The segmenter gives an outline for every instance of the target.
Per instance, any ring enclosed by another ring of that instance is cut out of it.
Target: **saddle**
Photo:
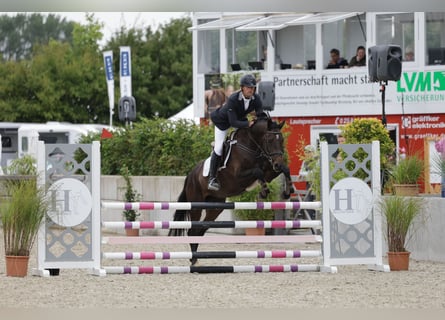
[[[223,161],[219,164],[218,171],[220,171],[226,168],[227,163],[230,158],[231,153],[232,149],[232,146],[237,143],[237,140],[233,138],[237,129],[233,131],[226,137],[226,138],[223,145],[223,152],[222,157]],[[203,176],[207,177],[209,173],[210,163],[210,156],[204,161],[203,170]]]

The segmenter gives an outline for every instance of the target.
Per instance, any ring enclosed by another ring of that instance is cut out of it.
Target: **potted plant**
[[[418,182],[422,175],[424,167],[424,162],[421,158],[416,155],[411,155],[399,160],[398,163],[389,168],[390,182],[392,186],[394,194],[398,195],[407,196],[414,196],[418,195],[419,191],[419,187]]]
[[[121,174],[125,182],[125,187],[122,188],[125,189],[124,198],[124,202],[135,202],[140,201],[141,196],[133,187],[129,169],[125,166],[123,166],[120,171]],[[131,222],[136,221],[136,219],[141,213],[136,210],[131,209],[129,210],[124,210],[123,213],[125,220]],[[139,236],[139,229],[125,229],[127,236]]]
[[[383,197],[383,198],[380,204],[382,213],[386,220],[386,237],[388,248],[388,261],[391,270],[408,270],[409,266],[409,258],[410,252],[406,250],[406,247],[416,230],[413,229],[413,221],[423,213],[423,203],[421,198],[407,197],[395,195]]]
[[[29,256],[39,230],[40,225],[46,214],[48,207],[48,203],[45,194],[45,190],[41,187],[37,186],[37,178],[22,178],[21,179],[5,180],[4,187],[6,194],[6,199],[3,200],[0,207],[1,213],[1,219],[3,227],[6,262],[6,275],[23,277],[27,275]]]
[[[280,199],[280,188],[279,179],[275,179],[268,184],[270,192],[265,199],[258,199],[258,195],[261,189],[261,185],[258,185],[254,188],[248,191],[246,191],[240,195],[230,198],[230,201],[237,202],[251,202],[260,201],[269,202],[276,201]],[[235,209],[234,212],[235,217],[241,220],[273,220],[275,217],[275,211],[270,209],[266,210],[244,209]],[[245,235],[264,235],[266,230],[263,228],[245,228]]]

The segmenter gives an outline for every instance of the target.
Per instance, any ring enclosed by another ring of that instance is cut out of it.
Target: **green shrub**
[[[230,197],[228,201],[235,202],[255,202],[262,201],[267,202],[280,201],[280,179],[276,178],[268,184],[270,192],[266,199],[259,199],[258,195],[261,189],[260,184],[251,190],[245,192],[238,196]],[[275,216],[275,210],[267,210],[245,209],[234,209],[234,215],[238,218],[242,220],[273,220]]]
[[[8,198],[0,203],[0,207],[1,219],[3,228],[5,252],[6,255],[23,256],[29,256],[31,249],[36,238],[41,224],[45,216],[49,206],[48,200],[45,195],[45,191],[43,187],[37,187],[36,176],[30,178],[14,180],[13,183],[8,183],[6,187]]]
[[[408,232],[412,226],[414,220],[419,216],[423,214],[424,208],[424,203],[420,198],[396,196],[388,196],[382,199],[380,203],[381,210],[383,215],[386,219],[386,236],[389,252],[402,252],[406,251],[406,245],[416,230],[411,230],[411,235],[408,237]]]
[[[120,169],[125,165],[134,176],[183,176],[189,173],[199,161],[209,156],[212,150],[211,143],[213,139],[213,126],[199,126],[188,120],[171,121],[164,119],[148,119],[144,118],[134,123],[133,127],[117,128],[113,130],[113,137],[101,140],[101,166],[103,175],[120,175]],[[91,141],[100,139],[100,134],[85,136],[80,143],[91,143]]]
[[[376,140],[380,142],[380,154],[381,168],[384,169],[390,165],[389,159],[394,159],[395,145],[391,139],[388,131],[379,119],[373,118],[361,118],[359,119],[355,119],[341,128],[342,133],[345,138],[346,143],[351,144],[369,144]],[[355,156],[359,161],[364,159],[364,154],[358,152]]]
[[[406,158],[400,160],[397,164],[393,166],[389,169],[390,177],[391,182],[395,184],[416,184],[421,177],[423,171],[424,165],[424,161],[416,155],[411,156],[406,156]]]

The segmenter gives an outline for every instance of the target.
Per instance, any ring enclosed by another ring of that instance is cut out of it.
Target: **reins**
[[[254,155],[258,158],[264,158],[268,160],[271,165],[273,165],[273,161],[272,157],[276,155],[283,155],[283,152],[277,152],[271,153],[264,149],[267,149],[267,143],[265,144],[266,148],[262,149],[264,148],[253,138],[251,133],[249,129],[248,134],[249,140],[250,140],[254,143],[257,148],[258,149],[254,150],[238,142],[237,144],[240,149]],[[277,132],[269,131],[269,130],[264,134],[263,139],[265,139],[267,135],[271,134],[275,135],[277,134],[281,134],[281,132]]]

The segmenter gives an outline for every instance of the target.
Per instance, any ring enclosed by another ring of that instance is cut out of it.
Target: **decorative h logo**
[[[334,193],[335,203],[334,210],[339,211],[345,211],[345,210],[349,211],[353,210],[352,205],[352,189],[342,189],[344,190],[337,189],[333,189]],[[345,198],[340,197],[340,191],[345,191]],[[341,208],[341,203],[344,203],[346,206],[346,208]]]

